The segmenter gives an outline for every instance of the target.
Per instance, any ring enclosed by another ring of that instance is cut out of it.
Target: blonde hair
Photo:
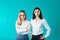
[[[18,13],[18,17],[17,21],[20,21],[18,20],[22,21],[21,20],[20,15],[21,17],[20,13],[23,12],[25,15],[25,19],[23,20],[26,20],[26,14],[24,10],[22,10]],[[22,23],[23,22],[21,22],[21,23]]]

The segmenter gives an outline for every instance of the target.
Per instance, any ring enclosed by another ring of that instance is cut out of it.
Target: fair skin
[[[23,23],[25,21],[25,17],[26,17],[24,13],[22,12],[20,12],[20,14],[18,22],[20,25],[22,21]],[[30,30],[30,28],[28,26],[27,29],[28,33]],[[19,27],[18,27],[19,29],[21,28]]]
[[[37,23],[37,20],[40,20],[39,16],[40,14],[40,12],[37,8],[34,12],[34,13],[36,17],[35,19]],[[42,36],[41,35],[40,39],[44,39],[46,37]]]

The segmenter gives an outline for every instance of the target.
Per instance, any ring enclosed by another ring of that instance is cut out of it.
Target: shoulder
[[[47,20],[43,18],[42,21],[46,21]]]
[[[27,21],[25,22],[29,24],[31,22],[29,20],[25,20]]]
[[[15,23],[17,24],[17,20]]]
[[[18,25],[16,20],[15,25],[17,26]]]
[[[33,22],[34,20],[32,18],[30,22]]]
[[[46,22],[46,18],[45,20],[43,17],[42,22]]]

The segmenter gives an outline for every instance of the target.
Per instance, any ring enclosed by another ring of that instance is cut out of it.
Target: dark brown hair
[[[36,17],[34,13],[34,12],[37,8],[40,12],[39,18],[42,19],[43,19],[42,15],[41,10],[39,7],[36,7],[33,11],[33,19],[37,18]]]

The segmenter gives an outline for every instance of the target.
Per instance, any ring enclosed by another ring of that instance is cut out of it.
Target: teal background
[[[26,11],[27,17],[29,21],[32,17],[32,13],[34,8],[37,7],[41,8],[43,17],[45,18],[50,26],[51,30],[51,34],[50,35],[46,40],[59,40],[60,38],[60,17],[59,19],[60,15],[60,2],[59,4],[60,1],[58,0],[0,0],[0,40],[15,40],[17,32],[16,34],[15,25],[15,23],[17,19],[18,15],[18,12],[23,9],[24,10]],[[46,31],[46,29],[43,29],[45,30],[44,35]],[[30,37],[29,36],[29,38],[30,38]]]

